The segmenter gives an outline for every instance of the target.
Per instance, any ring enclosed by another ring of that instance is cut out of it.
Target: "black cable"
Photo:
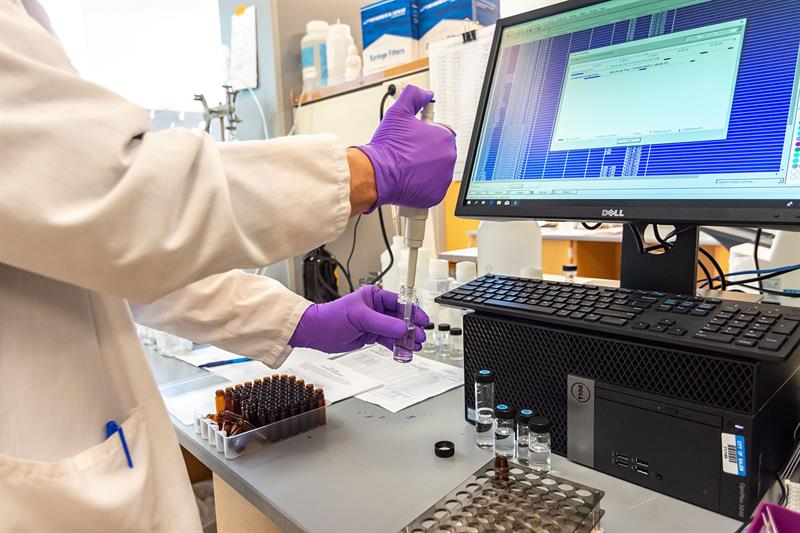
[[[706,250],[702,246],[697,249],[701,253],[709,260],[716,270],[719,277],[720,285],[720,290],[725,290],[728,284],[726,279],[725,274],[721,267],[715,258]]]
[[[595,230],[599,228],[602,224],[602,222],[599,222],[593,225],[589,225],[589,224],[585,222],[581,222],[582,226],[586,229],[589,230]]]
[[[769,279],[800,270],[800,267],[796,267],[789,269],[783,270],[750,278],[737,281],[728,281],[727,285],[729,286],[742,285],[747,283],[758,282]]]
[[[356,246],[357,234],[357,230],[363,214],[359,214],[355,222],[353,229],[353,240],[351,248],[347,259],[345,268],[349,277],[350,273],[350,266],[355,250]]]
[[[316,268],[315,271],[317,280],[321,287],[326,290],[336,299],[340,297],[338,290],[337,290],[326,282],[322,276],[320,268]],[[323,258],[318,258],[317,260],[318,264],[323,262]]]
[[[758,253],[759,251],[760,242],[762,235],[762,228],[757,228],[754,241],[754,249],[753,254],[755,269],[760,270]],[[762,280],[758,280],[758,285],[759,291],[763,293],[763,285]]]
[[[376,210],[378,211],[381,233],[383,240],[389,255],[390,260],[388,265],[373,281],[373,283],[376,283],[382,279],[385,275],[392,267],[394,263],[394,258],[388,238],[385,227],[382,209],[380,207]]]
[[[714,288],[711,275],[709,270],[708,269],[702,262],[698,257],[698,265],[699,267],[703,272],[706,278],[706,283],[709,289],[713,289]]]
[[[390,259],[389,264],[373,281],[373,283],[378,283],[392,267],[394,263],[394,258],[390,243],[387,234],[382,209],[383,208],[379,207],[377,209],[382,237]],[[383,121],[385,103],[389,96],[396,94],[396,87],[394,84],[390,84],[387,88],[386,92],[381,99],[379,110],[379,119]]]
[[[794,298],[800,298],[800,292],[796,293],[791,292],[779,291],[767,289],[763,289],[763,293],[785,297]],[[750,288],[748,289],[758,290],[758,286],[744,285],[740,285],[741,287]]]

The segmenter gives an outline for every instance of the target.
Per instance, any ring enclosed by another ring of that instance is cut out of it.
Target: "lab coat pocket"
[[[0,532],[45,531],[149,531],[157,528],[158,513],[152,483],[149,439],[144,406],[138,406],[121,425],[133,467],[129,465],[119,432],[113,434],[103,442],[74,456],[52,463],[17,459],[0,454],[0,489],[3,511],[0,515]]]

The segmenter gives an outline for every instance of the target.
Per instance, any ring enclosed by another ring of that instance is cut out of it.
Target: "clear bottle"
[[[337,23],[331,24],[328,29],[326,44],[328,75],[328,86],[333,86],[342,83],[345,77],[347,50],[351,37],[352,39],[350,26],[337,21]]]
[[[406,334],[395,342],[393,350],[393,357],[395,361],[405,363],[409,362],[413,359],[416,331],[413,323],[410,318],[403,316],[407,326]],[[397,303],[405,309],[408,302],[417,304],[416,292],[414,288],[410,289],[401,284]]]
[[[362,62],[361,57],[356,46],[352,42],[352,37],[351,37],[347,52],[345,75],[345,81],[351,81],[357,79],[361,76]]]
[[[476,372],[474,377],[475,395],[475,426],[476,432],[475,441],[477,446],[481,448],[491,448],[494,443],[492,431],[493,430],[494,406],[494,388],[495,376],[494,371],[483,369]]]
[[[437,347],[435,337],[435,325],[431,322],[424,326],[426,337],[422,347],[422,352],[426,354],[433,354],[437,352]]]
[[[517,449],[517,460],[522,464],[527,465],[529,460],[529,437],[530,433],[529,424],[530,420],[533,416],[533,410],[525,408],[518,411],[517,416],[517,437],[516,441]]]
[[[449,264],[446,260],[430,259],[428,265],[428,275],[422,286],[422,306],[426,311],[434,322],[438,322],[441,320],[448,320],[444,316],[440,317],[440,313],[443,315],[441,306],[434,301],[434,299],[450,289]]]
[[[530,419],[529,424],[530,433],[529,438],[529,466],[535,471],[542,473],[549,473],[551,468],[551,440],[550,436],[551,426],[549,419],[543,416],[535,416]]]
[[[463,333],[461,328],[457,327],[451,327],[449,334],[449,345],[448,358],[455,361],[463,360],[464,355],[463,350]]]
[[[328,29],[328,23],[321,20],[309,20],[306,25],[306,33],[301,40],[301,58],[303,89],[307,95],[327,85],[327,59],[326,44]]]
[[[435,337],[439,353],[443,356],[446,356],[448,352],[449,344],[450,325],[446,323],[442,323],[438,325]]]
[[[506,404],[497,404],[494,411],[495,418],[494,425],[494,450],[495,454],[504,455],[509,458],[513,457],[516,451],[515,438],[515,426],[514,422],[515,416],[514,409]]]
[[[562,272],[564,277],[564,281],[568,283],[573,283],[575,279],[577,272],[577,264],[564,264],[562,267]]]

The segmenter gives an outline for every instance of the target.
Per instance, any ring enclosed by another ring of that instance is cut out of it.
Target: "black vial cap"
[[[435,327],[434,323],[430,322],[424,326],[423,329],[426,330],[434,330],[435,328]]]
[[[451,327],[450,334],[452,336],[459,336],[463,334],[462,329],[457,327],[453,327],[452,329]]]
[[[530,419],[529,424],[529,428],[531,432],[540,433],[550,433],[551,429],[551,424],[550,420],[546,417],[542,416],[535,416]]]
[[[476,372],[474,378],[476,383],[486,384],[489,383],[493,383],[495,380],[495,375],[493,371],[484,369]]]
[[[533,410],[525,408],[520,410],[517,414],[517,422],[524,425],[528,425],[532,417],[533,419]]]
[[[441,331],[449,331],[450,329],[450,325],[446,323],[440,323],[438,326],[438,330]]]
[[[495,408],[495,417],[499,419],[508,420],[513,420],[515,415],[514,409],[506,404],[497,404]]]

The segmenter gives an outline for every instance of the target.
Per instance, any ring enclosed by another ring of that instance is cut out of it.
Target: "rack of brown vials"
[[[326,423],[326,402],[323,390],[294,376],[274,374],[215,392],[215,413],[197,417],[195,428],[214,447],[227,458],[234,458],[264,446],[267,442],[275,442],[303,432]]]

